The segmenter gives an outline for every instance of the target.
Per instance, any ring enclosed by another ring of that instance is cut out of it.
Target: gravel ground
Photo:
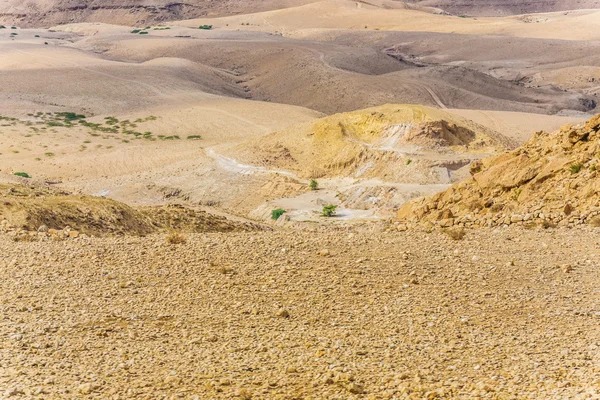
[[[600,398],[600,309],[599,240],[597,232],[589,228],[541,230],[509,229],[469,231],[464,239],[456,242],[443,233],[407,232],[388,233],[342,232],[268,232],[190,235],[184,244],[170,245],[163,236],[112,238],[76,238],[63,241],[15,242],[0,235],[0,398],[201,399],[373,399],[436,398],[559,399]]]

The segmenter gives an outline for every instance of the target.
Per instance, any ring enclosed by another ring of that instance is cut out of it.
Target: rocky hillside
[[[77,195],[52,189],[10,184],[2,184],[0,188],[0,232],[7,232],[18,238],[54,235],[68,237],[74,237],[80,234],[96,235],[115,234],[144,235],[162,231],[176,230],[186,232],[219,232],[250,231],[264,228],[257,224],[233,221],[221,216],[176,205],[155,207],[130,207],[122,203],[101,197]]]
[[[600,177],[597,169],[600,165],[600,114],[581,126],[566,126],[556,133],[537,132],[525,145],[513,151],[473,163],[471,167],[471,178],[456,184],[446,191],[431,198],[421,199],[407,204],[398,211],[398,218],[408,223],[430,223],[444,227],[459,225],[469,227],[511,225],[509,224],[574,225],[587,223],[600,226]]]
[[[600,0],[493,0],[412,0],[417,4],[425,6],[438,7],[449,13],[457,15],[482,16],[501,16],[534,13],[550,12],[581,9],[596,9],[600,8]]]
[[[218,16],[249,13],[281,8],[293,5],[299,5],[311,2],[311,0],[265,0],[257,1],[235,0],[192,0],[184,2],[171,2],[164,0],[92,0],[88,1],[78,0],[40,0],[25,2],[17,0],[0,0],[0,23],[7,24],[17,24],[22,27],[47,27],[60,24],[82,22],[102,22],[116,24],[133,25],[149,24],[174,20],[190,19],[205,16]]]
[[[252,140],[238,147],[234,157],[248,163],[271,169],[292,171],[303,179],[348,176],[367,178],[385,178],[391,181],[412,182],[418,171],[428,171],[432,168],[448,168],[455,171],[473,160],[513,147],[511,142],[499,134],[472,122],[445,111],[417,105],[387,105],[332,115],[311,123],[298,125],[262,138],[259,144]],[[432,182],[427,181],[428,172],[420,179],[427,183],[438,183],[436,177]]]

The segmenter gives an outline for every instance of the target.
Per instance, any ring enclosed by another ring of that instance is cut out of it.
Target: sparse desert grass
[[[580,172],[583,167],[583,164],[581,163],[577,163],[570,166],[569,169],[571,173],[572,174],[576,174]]]
[[[200,140],[201,138],[201,136],[199,135],[191,135],[186,138],[189,140]]]
[[[167,244],[168,243],[174,245],[180,244],[184,244],[188,241],[186,237],[183,233],[175,231],[171,231],[166,237]]]
[[[14,172],[13,175],[25,178],[31,178],[31,177],[28,173],[24,172]]]

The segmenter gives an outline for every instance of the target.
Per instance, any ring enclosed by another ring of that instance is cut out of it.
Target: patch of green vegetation
[[[135,29],[130,32],[133,34],[137,34],[142,31],[139,29]]]
[[[55,113],[56,116],[62,118],[66,121],[73,121],[85,119],[86,117],[85,115],[79,114],[72,112],[57,112],[59,113]]]
[[[597,168],[596,164],[593,164],[589,167],[590,171],[596,171],[597,169]]]
[[[149,33],[145,31],[142,31],[138,33],[141,35],[146,35]]]
[[[337,205],[330,204],[323,207],[321,215],[325,217],[331,217],[335,215],[336,214],[337,206]]]
[[[581,163],[577,163],[570,166],[569,169],[571,173],[571,174],[575,174],[580,172],[583,167],[583,164]]]
[[[199,135],[191,135],[187,137],[187,139],[192,140],[200,140],[201,138],[201,136]]]
[[[12,33],[9,35],[13,36],[17,36],[19,34],[16,33]]]
[[[17,27],[15,26],[11,26],[11,29],[17,29]]]
[[[35,38],[39,38],[41,36],[39,35],[34,35]]]
[[[7,28],[3,25],[0,25],[0,29],[5,29]]]
[[[119,123],[119,120],[115,117],[109,116],[104,118],[105,120],[105,124],[110,125],[115,125]]]
[[[55,154],[51,152],[46,152],[45,155],[47,157],[53,157]]]
[[[213,25],[201,25],[200,24],[199,29],[204,30],[211,30],[213,27]]]
[[[139,118],[134,121],[134,123],[141,123],[149,121],[153,121],[157,119],[157,117],[152,115],[149,116],[144,118]],[[122,121],[122,123],[126,124],[130,124],[130,121],[128,120],[124,120],[126,121]]]
[[[31,178],[31,177],[28,173],[24,172],[15,172],[13,175],[25,178]]]
[[[282,215],[286,213],[286,210],[279,208],[277,209],[272,210],[271,215],[271,219],[274,220],[278,220]]]
[[[64,127],[65,125],[66,124],[56,121],[48,121],[47,124],[48,126],[53,127]]]
[[[410,165],[412,163],[412,159],[409,158],[408,160],[407,158],[406,165]]]
[[[310,189],[314,191],[317,190],[319,185],[317,181],[313,179],[312,179],[309,184]]]

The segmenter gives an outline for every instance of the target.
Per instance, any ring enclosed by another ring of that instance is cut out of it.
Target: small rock
[[[574,270],[572,266],[568,264],[563,264],[565,265],[561,265],[560,268],[563,273],[568,273]]]
[[[278,317],[283,318],[288,318],[290,317],[290,313],[285,309],[281,309],[277,314]]]
[[[348,390],[350,393],[357,394],[363,394],[364,392],[364,387],[356,383],[350,383],[352,384],[348,385]]]
[[[325,256],[324,257],[330,256],[330,251],[328,249],[324,249],[322,250],[321,250],[317,253],[321,256]]]
[[[49,230],[48,226],[44,225],[42,225],[38,228],[38,232],[42,232],[44,233],[49,231]]]

